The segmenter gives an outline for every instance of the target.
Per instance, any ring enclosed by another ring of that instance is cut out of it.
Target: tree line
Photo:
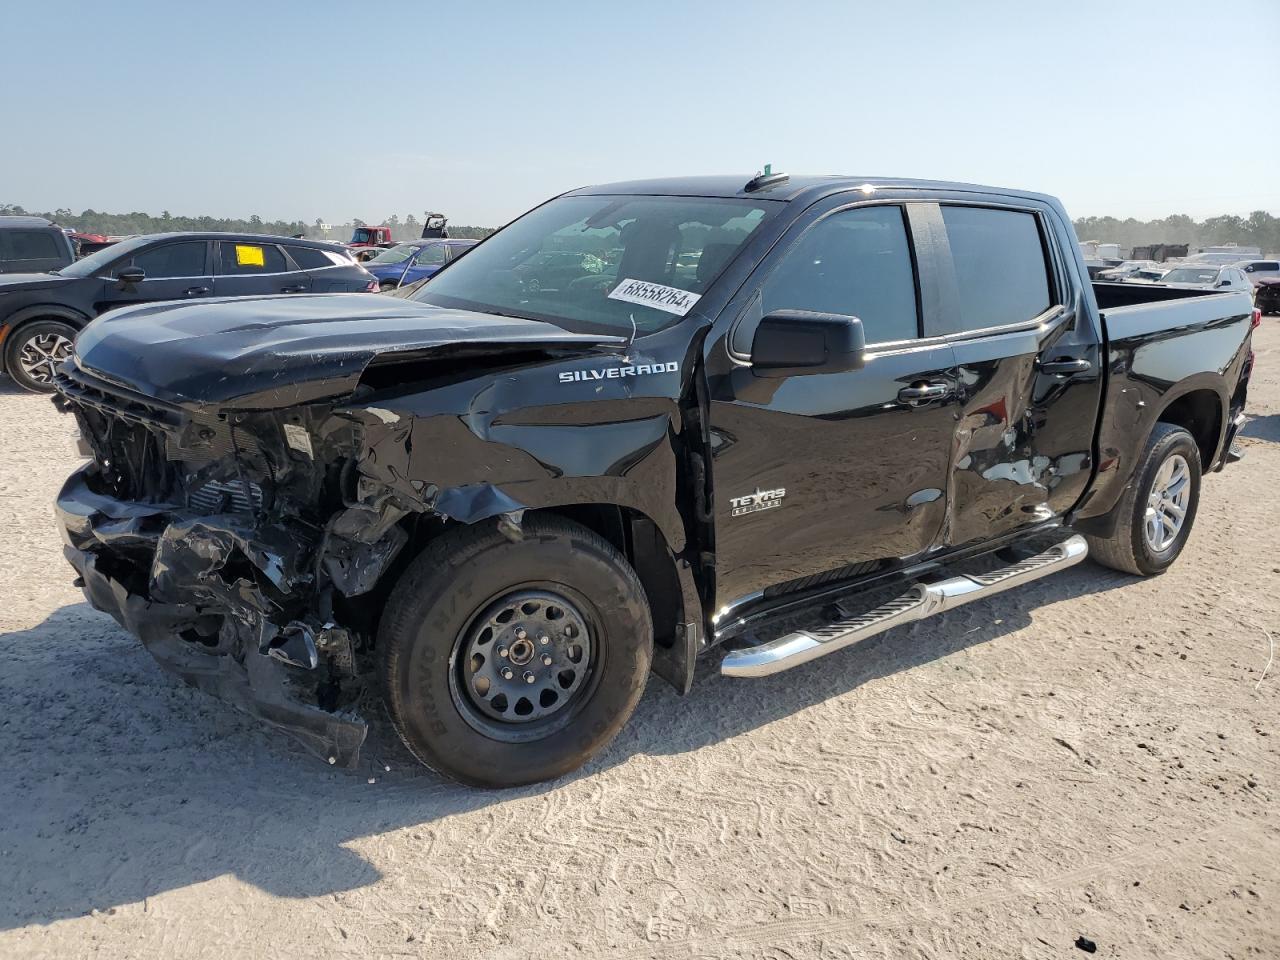
[[[246,219],[203,216],[188,217],[174,216],[167,210],[156,216],[140,212],[116,214],[87,209],[79,213],[63,208],[52,211],[30,211],[17,204],[0,204],[0,216],[31,216],[42,217],[84,233],[121,236],[179,231],[207,231],[253,233],[287,236],[303,235],[313,239],[349,240],[351,227],[364,224],[359,219],[347,224],[331,225],[327,231],[321,218],[309,225],[303,221],[265,220],[255,214]],[[412,213],[401,220],[396,214],[373,225],[391,225],[394,239],[412,239],[421,236],[422,224]],[[481,239],[494,231],[489,228],[449,224],[450,236],[467,239]]]
[[[1242,246],[1257,246],[1265,253],[1280,254],[1280,219],[1264,211],[1255,211],[1246,217],[1223,215],[1198,221],[1186,215],[1178,214],[1151,221],[1140,221],[1133,218],[1121,219],[1109,216],[1080,218],[1073,222],[1079,239],[1118,243],[1123,248],[1153,244],[1187,244],[1191,252],[1204,247],[1235,243]]]
[[[1079,218],[1073,222],[1080,239],[1116,243],[1125,248],[1156,243],[1188,245],[1192,249],[1229,243],[1260,247],[1264,253],[1280,253],[1280,218],[1264,211],[1255,211],[1246,217],[1223,215],[1199,221],[1181,213],[1155,220],[1121,219],[1109,216]],[[88,209],[77,214],[64,207],[50,212],[28,211],[15,204],[0,204],[0,215],[37,215],[86,233],[128,235],[176,231],[219,231],[269,234],[287,236],[302,234],[315,239],[349,241],[351,228],[365,224],[361,220],[326,227],[322,218],[309,225],[301,221],[265,221],[255,214],[247,219],[205,217],[175,217],[165,210],[158,216],[137,212],[117,215]],[[401,219],[396,213],[373,225],[389,225],[397,241],[420,237],[423,222],[411,213]],[[478,240],[493,232],[492,228],[449,224],[450,236]]]

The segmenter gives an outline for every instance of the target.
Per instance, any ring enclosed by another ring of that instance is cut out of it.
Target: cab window
[[[797,240],[767,277],[762,288],[761,315],[767,315],[780,309],[801,310],[856,316],[861,320],[867,344],[874,344],[916,339],[919,330],[916,288],[911,248],[902,207],[894,205],[855,208],[833,213],[818,222]]]
[[[1036,215],[1025,211],[967,206],[943,205],[941,209],[957,285],[958,311],[952,312],[956,324],[953,328],[930,330],[929,334],[950,334],[1027,322],[1045,312],[1051,305],[1051,289],[1046,251]]]

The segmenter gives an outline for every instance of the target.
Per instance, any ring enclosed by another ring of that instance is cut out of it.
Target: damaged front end
[[[58,377],[59,407],[74,414],[94,460],[69,477],[56,504],[69,560],[80,575],[87,600],[137,636],[162,665],[194,685],[295,736],[328,763],[355,766],[368,728],[357,711],[379,599],[375,592],[409,538],[401,521],[416,505],[357,471],[365,425],[329,404],[317,403],[267,411],[192,409],[146,397],[68,365]]]

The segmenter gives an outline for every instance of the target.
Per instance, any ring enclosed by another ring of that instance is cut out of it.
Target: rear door
[[[198,299],[212,294],[213,281],[209,260],[209,243],[204,240],[165,240],[137,251],[111,265],[103,287],[101,309],[143,302]],[[136,283],[126,283],[118,279],[118,272],[128,265],[144,270],[144,279]]]
[[[921,340],[921,312],[933,309],[933,288],[918,286],[906,209],[898,203],[867,204],[839,196],[814,207],[793,224],[721,315],[734,318],[727,336],[709,338],[707,352],[718,605],[730,604],[760,591],[785,592],[870,571],[890,560],[919,556],[935,544],[943,526],[950,452],[957,410],[954,362],[950,344]],[[753,332],[763,315],[785,309],[832,312],[860,317],[868,345],[864,368],[853,372],[780,378],[756,376],[749,363]]]
[[[307,292],[311,285],[311,278],[296,268],[276,243],[248,240],[221,240],[216,242],[218,262],[214,288],[217,296],[241,296]]]
[[[1062,252],[1070,249],[1069,234],[1053,208],[1028,201],[1024,204],[947,202],[914,206],[912,220],[938,237],[932,256],[943,308],[926,318],[926,335],[947,341],[956,355],[959,411],[948,487],[950,502],[944,544],[955,545],[990,539],[1068,512],[1085,490],[1093,467],[1093,443],[1102,388],[1099,331],[1095,329],[1091,301]]]

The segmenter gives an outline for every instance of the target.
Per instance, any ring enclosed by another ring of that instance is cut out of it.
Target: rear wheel
[[[25,324],[9,337],[5,346],[5,368],[20,387],[33,392],[52,392],[54,375],[57,366],[71,355],[76,329],[68,323],[56,320],[40,320]]]
[[[1135,477],[1116,508],[1119,518],[1114,534],[1108,538],[1088,537],[1092,557],[1104,566],[1143,576],[1162,574],[1180,554],[1190,533],[1198,506],[1201,478],[1201,464],[1198,446],[1188,431],[1172,424],[1157,423],[1150,434]]]
[[[385,702],[397,733],[420,761],[448,777],[476,786],[505,787],[551,779],[577,768],[606,745],[628,720],[643,690],[652,657],[652,626],[647,600],[635,572],[613,546],[588,529],[560,518],[528,517],[522,541],[512,542],[490,524],[453,532],[430,544],[406,571],[392,593],[378,636]]]

